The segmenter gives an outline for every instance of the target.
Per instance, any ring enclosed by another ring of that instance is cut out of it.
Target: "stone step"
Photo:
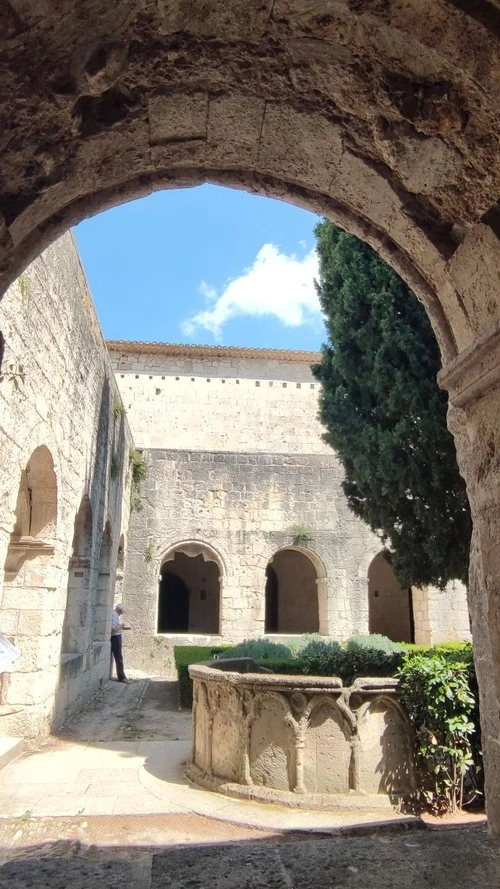
[[[22,754],[24,750],[24,739],[15,737],[8,737],[4,738],[0,738],[0,770],[13,760]]]

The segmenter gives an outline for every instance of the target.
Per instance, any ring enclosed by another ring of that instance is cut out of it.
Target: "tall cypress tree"
[[[388,265],[367,245],[325,220],[315,228],[321,270],[317,287],[326,322],[329,342],[323,347],[321,362],[312,369],[321,384],[320,418],[327,430],[323,439],[336,450],[345,469],[344,493],[352,510],[391,546],[393,567],[402,585],[443,585],[453,579],[467,580],[471,520],[465,485],[458,471],[454,442],[446,424],[447,397],[435,380],[441,363],[438,347],[426,313],[416,296]]]

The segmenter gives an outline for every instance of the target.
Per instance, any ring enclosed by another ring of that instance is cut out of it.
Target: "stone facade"
[[[310,365],[320,359],[317,353],[175,345],[171,344],[109,342],[108,347],[118,383],[137,446],[146,449],[169,449],[201,451],[320,454],[333,456],[331,450],[321,439],[323,429],[317,418],[317,399],[319,384],[312,376]]]
[[[321,357],[314,353],[150,343],[109,342],[108,348],[136,444],[142,450],[150,471],[141,488],[142,511],[132,514],[123,594],[130,608],[135,631],[126,638],[128,663],[160,672],[171,659],[172,645],[230,642],[263,635],[291,635],[314,631],[342,641],[357,633],[379,632],[401,641],[414,639],[421,644],[448,639],[470,638],[465,588],[457,584],[427,600],[426,591],[414,591],[417,606],[412,614],[412,594],[401,589],[381,551],[380,540],[349,510],[341,487],[343,472],[335,453],[321,440],[322,427],[318,420],[318,386],[309,367]],[[184,623],[163,621],[169,589],[163,575],[176,575],[186,587],[175,581],[170,596],[186,597]],[[183,555],[199,563],[198,577],[174,567]],[[207,583],[208,566],[217,566],[218,590]],[[297,541],[297,530],[302,529],[311,539]],[[272,616],[273,581],[276,615]]]
[[[0,327],[6,340],[0,396],[2,475],[0,482],[0,632],[14,642],[22,655],[1,678],[0,734],[35,740],[83,705],[109,677],[110,660],[109,637],[115,574],[124,549],[128,519],[128,454],[132,439],[125,416],[113,410],[120,398],[72,235],[67,234],[41,255],[9,290],[0,305]]]

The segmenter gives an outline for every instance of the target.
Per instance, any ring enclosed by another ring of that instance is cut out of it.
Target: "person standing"
[[[122,650],[122,633],[125,628],[123,617],[126,609],[122,603],[118,603],[115,607],[112,614],[111,637],[111,650],[115,663],[117,678],[118,682],[129,683],[130,680],[126,677],[124,669]]]

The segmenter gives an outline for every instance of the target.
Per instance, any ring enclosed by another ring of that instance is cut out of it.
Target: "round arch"
[[[368,567],[367,576],[368,582],[369,632],[386,636],[396,642],[414,642],[414,628],[412,608],[412,588],[402,588],[392,568],[389,551],[381,550],[373,557]]]
[[[498,38],[492,21],[439,0],[429,9],[342,6],[325,17],[306,7],[238,2],[222,13],[218,2],[208,11],[201,1],[151,4],[128,18],[98,0],[82,0],[90,8],[77,25],[70,11],[61,10],[57,20],[24,10],[8,27],[3,77],[10,107],[5,123],[4,181],[9,183],[0,197],[3,227],[0,242],[0,290],[5,290],[31,259],[72,224],[103,209],[161,188],[214,182],[272,195],[323,213],[372,243],[399,271],[425,303],[447,361],[472,338],[478,308],[468,295],[464,305],[458,279],[450,280],[448,264],[472,226],[494,208],[499,191],[495,161],[500,159],[500,147],[478,135],[495,131]],[[43,99],[38,93],[26,116],[26,101],[33,83],[44,83]],[[32,40],[46,50],[32,59]]]
[[[222,559],[211,545],[191,540],[173,545],[166,550],[160,560],[156,625],[158,633],[220,635],[221,619],[222,587],[224,571]]]
[[[266,568],[265,605],[265,631],[267,635],[282,634],[297,634],[315,632],[328,635],[327,590],[327,577],[326,568],[322,559],[315,551],[308,547],[290,545],[279,549],[270,556]]]

